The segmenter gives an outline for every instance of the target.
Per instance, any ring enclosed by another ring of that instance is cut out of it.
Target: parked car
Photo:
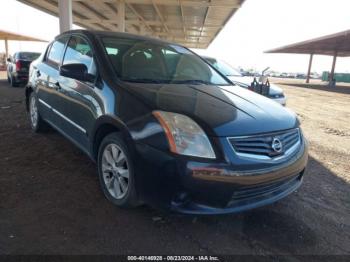
[[[223,61],[215,58],[209,57],[203,57],[206,61],[224,75],[231,80],[232,83],[241,87],[249,89],[254,81],[254,77],[247,76],[243,76],[240,72],[230,65]],[[270,87],[268,95],[269,99],[270,98],[276,102],[284,106],[286,105],[286,97],[282,89],[276,85],[272,83],[270,83]]]
[[[19,84],[24,84],[28,82],[29,67],[32,61],[36,59],[40,56],[40,53],[30,52],[18,52],[14,54],[12,58],[8,58],[7,61],[8,62],[7,67],[7,77],[8,81],[11,85],[13,87]]]
[[[307,144],[295,114],[267,98],[239,87],[233,88],[231,83],[190,50],[179,45],[155,39],[122,33],[78,30],[72,30],[57,36],[40,58],[33,62],[30,69],[30,77],[26,91],[26,100],[33,132],[41,132],[49,124],[65,136],[96,162],[101,188],[107,198],[118,207],[130,207],[144,203],[182,213],[201,214],[213,214],[237,212],[272,203],[290,194],[301,185],[307,160]]]
[[[298,73],[296,77],[298,79],[305,79],[306,78],[306,74]]]

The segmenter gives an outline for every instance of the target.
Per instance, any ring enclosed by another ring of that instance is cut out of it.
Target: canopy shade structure
[[[23,35],[16,33],[11,32],[2,30],[0,30],[0,40],[4,40],[5,42],[5,47],[6,59],[8,56],[8,42],[9,40],[20,41],[29,41],[42,42],[46,42],[48,41],[37,38],[29,36]]]
[[[337,57],[346,57],[350,56],[350,30],[313,39],[289,45],[266,51],[264,53],[283,53],[306,54],[310,54],[309,68],[306,82],[309,83],[311,69],[313,57],[313,55],[328,55],[333,56],[333,60],[332,67],[330,75],[330,81],[333,82],[336,60]]]
[[[44,42],[48,42],[45,40],[29,36],[23,35],[16,33],[11,32],[2,30],[0,30],[0,40],[5,40],[5,39],[9,40],[20,41],[33,41]]]
[[[321,37],[314,39],[301,42],[294,44],[289,45],[266,51],[266,53],[286,53],[305,54],[309,54],[328,55],[333,56],[337,51],[337,56],[344,57],[350,56],[350,30],[346,31]]]
[[[191,48],[207,48],[232,16],[238,10],[245,0],[100,0],[96,1],[92,0],[17,0],[30,6],[61,18],[66,15],[66,20],[70,20],[77,25],[87,29],[128,32],[158,37],[165,40],[176,42]],[[66,13],[67,8],[72,16]]]

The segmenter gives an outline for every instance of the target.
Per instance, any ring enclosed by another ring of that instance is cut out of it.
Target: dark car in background
[[[235,68],[223,61],[215,58],[209,57],[203,57],[206,61],[223,74],[234,84],[244,88],[251,89],[251,86],[255,78],[259,80],[259,77],[243,75],[237,70]],[[266,96],[285,107],[287,99],[282,89],[276,85],[270,82],[269,86],[269,90]]]
[[[107,198],[118,207],[130,207],[144,203],[182,213],[199,214],[213,214],[237,212],[268,204],[287,196],[301,185],[307,160],[307,143],[301,131],[298,119],[293,112],[262,96],[236,86],[190,50],[182,46],[155,39],[122,33],[76,30],[58,35],[40,58],[33,62],[30,69],[30,77],[26,90],[26,100],[32,129],[36,132],[44,131],[48,124],[55,128],[96,162],[101,188]]]
[[[28,79],[29,69],[31,62],[38,58],[40,55],[40,53],[32,52],[17,52],[11,57],[7,59],[7,78],[12,87],[16,86],[19,84],[23,84],[27,83]]]

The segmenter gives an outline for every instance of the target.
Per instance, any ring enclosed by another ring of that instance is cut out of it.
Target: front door
[[[89,135],[98,116],[101,115],[101,108],[100,106],[102,103],[97,94],[94,81],[90,82],[86,82],[66,77],[60,76],[58,82],[59,87],[56,94],[57,105],[57,109],[64,120],[62,127],[63,131],[69,136],[84,150],[88,150],[89,146]],[[63,65],[77,63],[86,65],[88,69],[88,73],[96,77],[97,73],[93,55],[93,50],[87,41],[82,37],[73,35],[69,40],[63,60]]]

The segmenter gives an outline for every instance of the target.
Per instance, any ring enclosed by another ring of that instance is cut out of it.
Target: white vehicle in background
[[[226,76],[228,78],[235,84],[241,87],[251,89],[251,86],[254,81],[254,77],[248,76],[244,76],[237,70],[225,62],[216,58],[208,57],[203,56],[204,59],[215,68],[220,72]],[[286,105],[286,97],[282,89],[276,85],[271,83],[270,84],[270,88],[267,97],[284,106]]]

